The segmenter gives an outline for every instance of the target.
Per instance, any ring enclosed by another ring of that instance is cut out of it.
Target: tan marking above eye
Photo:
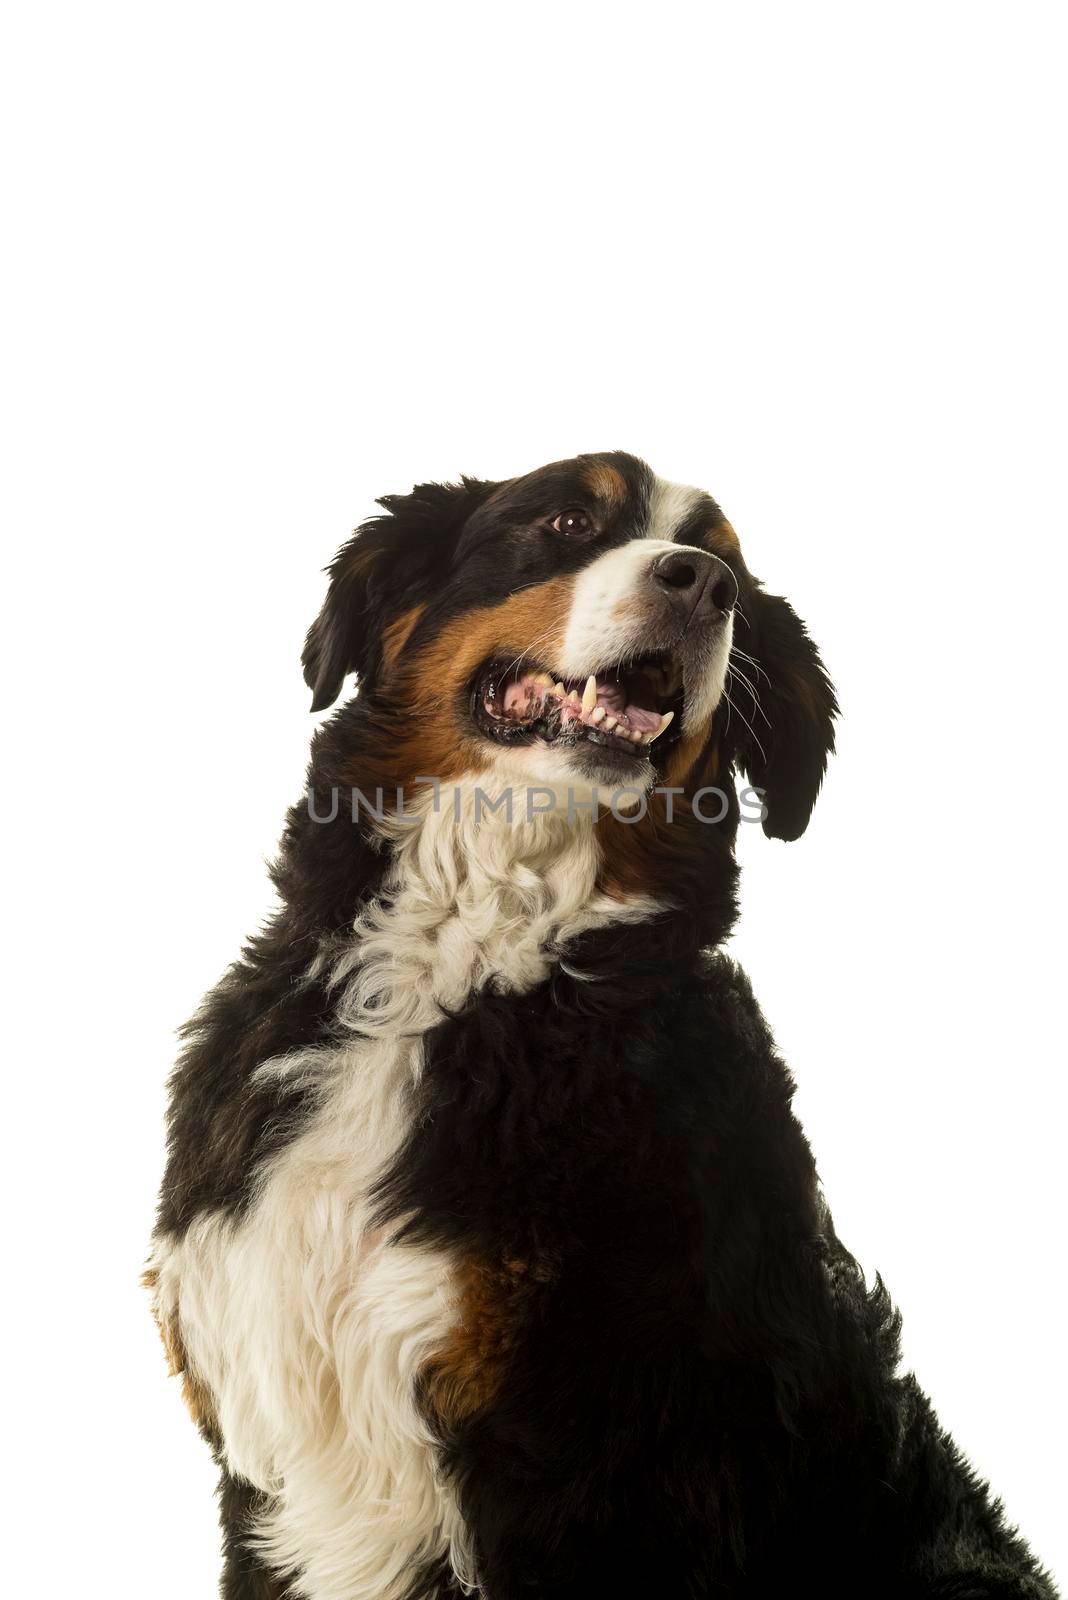
[[[740,542],[737,534],[728,520],[724,518],[721,522],[709,529],[701,536],[704,543],[709,544],[714,548],[718,545],[722,548],[732,553],[740,552]]]
[[[617,509],[623,505],[627,497],[627,485],[622,473],[616,468],[606,463],[595,462],[586,465],[583,475],[586,487],[611,509]]]

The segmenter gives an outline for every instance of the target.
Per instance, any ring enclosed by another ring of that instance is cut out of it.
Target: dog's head
[[[478,774],[542,785],[688,789],[734,764],[763,795],[767,833],[795,839],[806,826],[833,744],[834,693],[804,626],[785,600],[768,594],[746,569],[735,533],[710,495],[662,481],[637,457],[615,453],[581,456],[502,483],[465,479],[458,486],[430,484],[380,502],[387,513],[364,524],[333,560],[327,600],[308,634],[303,663],[316,711],[334,703],[349,672],[359,675],[361,715],[373,732],[379,781],[398,788],[421,776],[445,780]]]

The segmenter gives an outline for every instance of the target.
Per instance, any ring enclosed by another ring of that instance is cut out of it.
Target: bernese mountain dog
[[[722,949],[736,916],[735,836],[747,820],[788,841],[804,832],[833,748],[836,695],[796,612],[750,574],[733,528],[709,494],[661,480],[637,457],[607,452],[556,463],[511,480],[424,484],[383,506],[338,553],[302,658],[315,712],[331,707],[354,672],[359,691],[314,734],[307,792],[289,813],[273,877],[280,904],[188,1025],[172,1085],[168,1159],[147,1278],[166,1348],[192,1414],[218,1459],[227,1600],[387,1600],[744,1597],[1052,1597],[1054,1588],[899,1366],[898,1318],[880,1280],[870,1286],[836,1235],[792,1101],[793,1086],[744,975]]]

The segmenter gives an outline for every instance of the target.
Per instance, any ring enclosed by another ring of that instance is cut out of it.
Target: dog
[[[172,1369],[218,1462],[227,1600],[387,1600],[742,1596],[1053,1597],[1053,1585],[945,1434],[913,1377],[899,1374],[899,1321],[880,1279],[871,1288],[836,1235],[792,1101],[793,1085],[742,972],[721,950],[736,918],[736,830],[748,819],[783,841],[804,833],[834,746],[835,691],[795,610],[749,574],[735,531],[709,494],[663,481],[633,455],[582,455],[507,481],[464,480],[389,497],[338,553],[302,658],[314,712],[333,706],[351,673],[359,691],[314,734],[306,796],[290,810],[273,875],[280,907],[189,1022],[171,1090],[168,1158],[147,1278]]]

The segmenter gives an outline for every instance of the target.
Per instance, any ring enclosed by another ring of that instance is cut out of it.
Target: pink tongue
[[[618,717],[626,710],[626,699],[623,684],[615,680],[598,680],[597,687],[598,704],[604,707],[609,713]]]
[[[660,714],[632,704],[628,704],[625,711],[626,718],[631,728],[642,732],[651,731],[659,728],[661,720]]]
[[[610,709],[618,716],[621,710],[631,730],[646,732],[659,729],[661,717],[657,711],[641,704],[626,701],[624,686],[619,682],[610,682],[603,687],[598,682],[598,699],[603,703],[608,703],[609,693],[614,697]],[[655,695],[652,685],[643,673],[632,686],[637,694],[651,706],[655,704]]]

